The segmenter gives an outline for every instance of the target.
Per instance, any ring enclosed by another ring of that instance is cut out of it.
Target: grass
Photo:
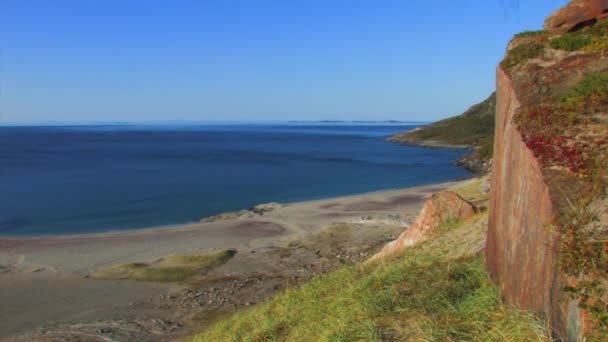
[[[483,181],[488,178],[488,176],[475,178],[469,181],[465,184],[461,186],[454,188],[449,189],[456,193],[461,197],[466,200],[474,203],[481,202],[489,200],[489,193],[481,191],[480,187]]]
[[[488,99],[472,107],[466,112],[461,115],[439,121],[419,129],[394,136],[390,140],[398,142],[436,141],[444,144],[453,145],[476,146],[478,151],[484,158],[488,159],[492,158],[494,133],[495,101],[495,96],[493,93]]]
[[[551,47],[556,49],[560,49],[568,51],[576,51],[580,50],[585,47],[590,45],[594,42],[591,38],[583,36],[577,35],[566,34],[556,38],[551,39],[550,42]]]
[[[606,41],[608,37],[608,22],[604,21],[588,28],[567,33],[560,36],[550,39],[550,43],[551,47],[572,52],[581,50],[590,51],[594,51],[603,50],[606,46]]]
[[[199,335],[192,337],[191,341],[382,341],[419,340],[523,341],[548,340],[546,328],[530,314],[510,308],[501,303],[499,290],[489,278],[478,250],[458,243],[465,234],[470,240],[482,240],[486,234],[479,224],[463,224],[451,223],[434,238],[390,259],[377,262],[348,266],[316,278],[301,287],[287,290],[270,301],[250,310],[240,312]]]
[[[597,74],[591,74],[584,79],[568,92],[560,98],[561,105],[567,109],[578,112],[581,114],[590,114],[603,111],[608,110],[608,72]]]
[[[514,36],[517,38],[538,37],[543,37],[547,35],[547,32],[543,30],[527,30],[529,31],[524,31],[519,33]]]
[[[221,250],[210,254],[202,255],[173,255],[162,258],[150,263],[138,262],[123,264],[107,267],[96,272],[91,275],[92,278],[101,279],[114,279],[144,281],[171,282],[178,282],[190,279],[197,275],[203,274],[214,268],[223,264],[235,255],[237,251],[231,250]]]
[[[412,133],[420,139],[427,140],[432,140],[436,139],[448,144],[459,145],[464,145],[475,144],[487,137],[490,131],[494,129],[494,117],[490,116],[479,118],[457,116],[452,118],[441,121],[434,125],[425,127]]]
[[[493,132],[489,135],[484,137],[479,140],[478,145],[477,153],[483,158],[487,160],[493,158],[494,150],[494,136]]]
[[[542,56],[545,50],[545,45],[541,43],[535,42],[531,42],[529,43],[525,43],[518,45],[507,52],[506,56],[500,64],[504,68],[508,70],[519,64],[532,58],[536,58]]]

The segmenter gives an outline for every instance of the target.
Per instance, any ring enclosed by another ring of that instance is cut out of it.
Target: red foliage
[[[586,144],[582,145],[574,143],[570,137],[562,136],[553,137],[537,136],[526,137],[526,144],[527,146],[543,164],[552,164],[566,167],[575,173],[577,173],[585,169],[586,162],[583,151],[585,147],[589,147]]]

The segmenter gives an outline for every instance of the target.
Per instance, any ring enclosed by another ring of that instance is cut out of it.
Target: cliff
[[[608,334],[606,295],[606,222],[593,213],[605,211],[608,125],[606,114],[608,107],[608,23],[603,18],[608,9],[607,1],[573,1],[547,20],[544,31],[523,33],[515,37],[509,45],[505,58],[497,70],[497,102],[494,159],[491,177],[491,194],[486,253],[486,266],[500,286],[504,300],[520,308],[530,310],[547,319],[555,338],[571,341],[590,339],[604,340]]]

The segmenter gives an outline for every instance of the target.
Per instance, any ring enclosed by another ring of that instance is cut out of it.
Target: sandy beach
[[[188,225],[99,234],[24,238],[0,238],[0,337],[15,340],[48,340],[78,337],[93,341],[109,335],[116,340],[159,340],[187,335],[242,307],[257,304],[283,288],[296,285],[315,275],[343,264],[365,259],[398,234],[412,221],[424,202],[431,194],[463,183],[452,182],[421,187],[384,191],[320,200],[288,204],[260,214],[241,215]],[[171,255],[197,255],[230,248],[237,253],[227,262],[185,282],[159,282],[94,279],[97,271],[120,264],[146,262]]]

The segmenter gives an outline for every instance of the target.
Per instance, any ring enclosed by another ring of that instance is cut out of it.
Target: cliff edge
[[[606,220],[599,214],[606,211],[608,131],[608,22],[605,18],[608,8],[608,1],[574,0],[547,19],[544,31],[525,32],[516,36],[509,45],[505,58],[497,69],[497,102],[494,159],[491,177],[490,209],[486,253],[487,267],[500,286],[504,300],[520,308],[530,310],[547,319],[557,340],[604,340],[608,337],[607,274]]]

